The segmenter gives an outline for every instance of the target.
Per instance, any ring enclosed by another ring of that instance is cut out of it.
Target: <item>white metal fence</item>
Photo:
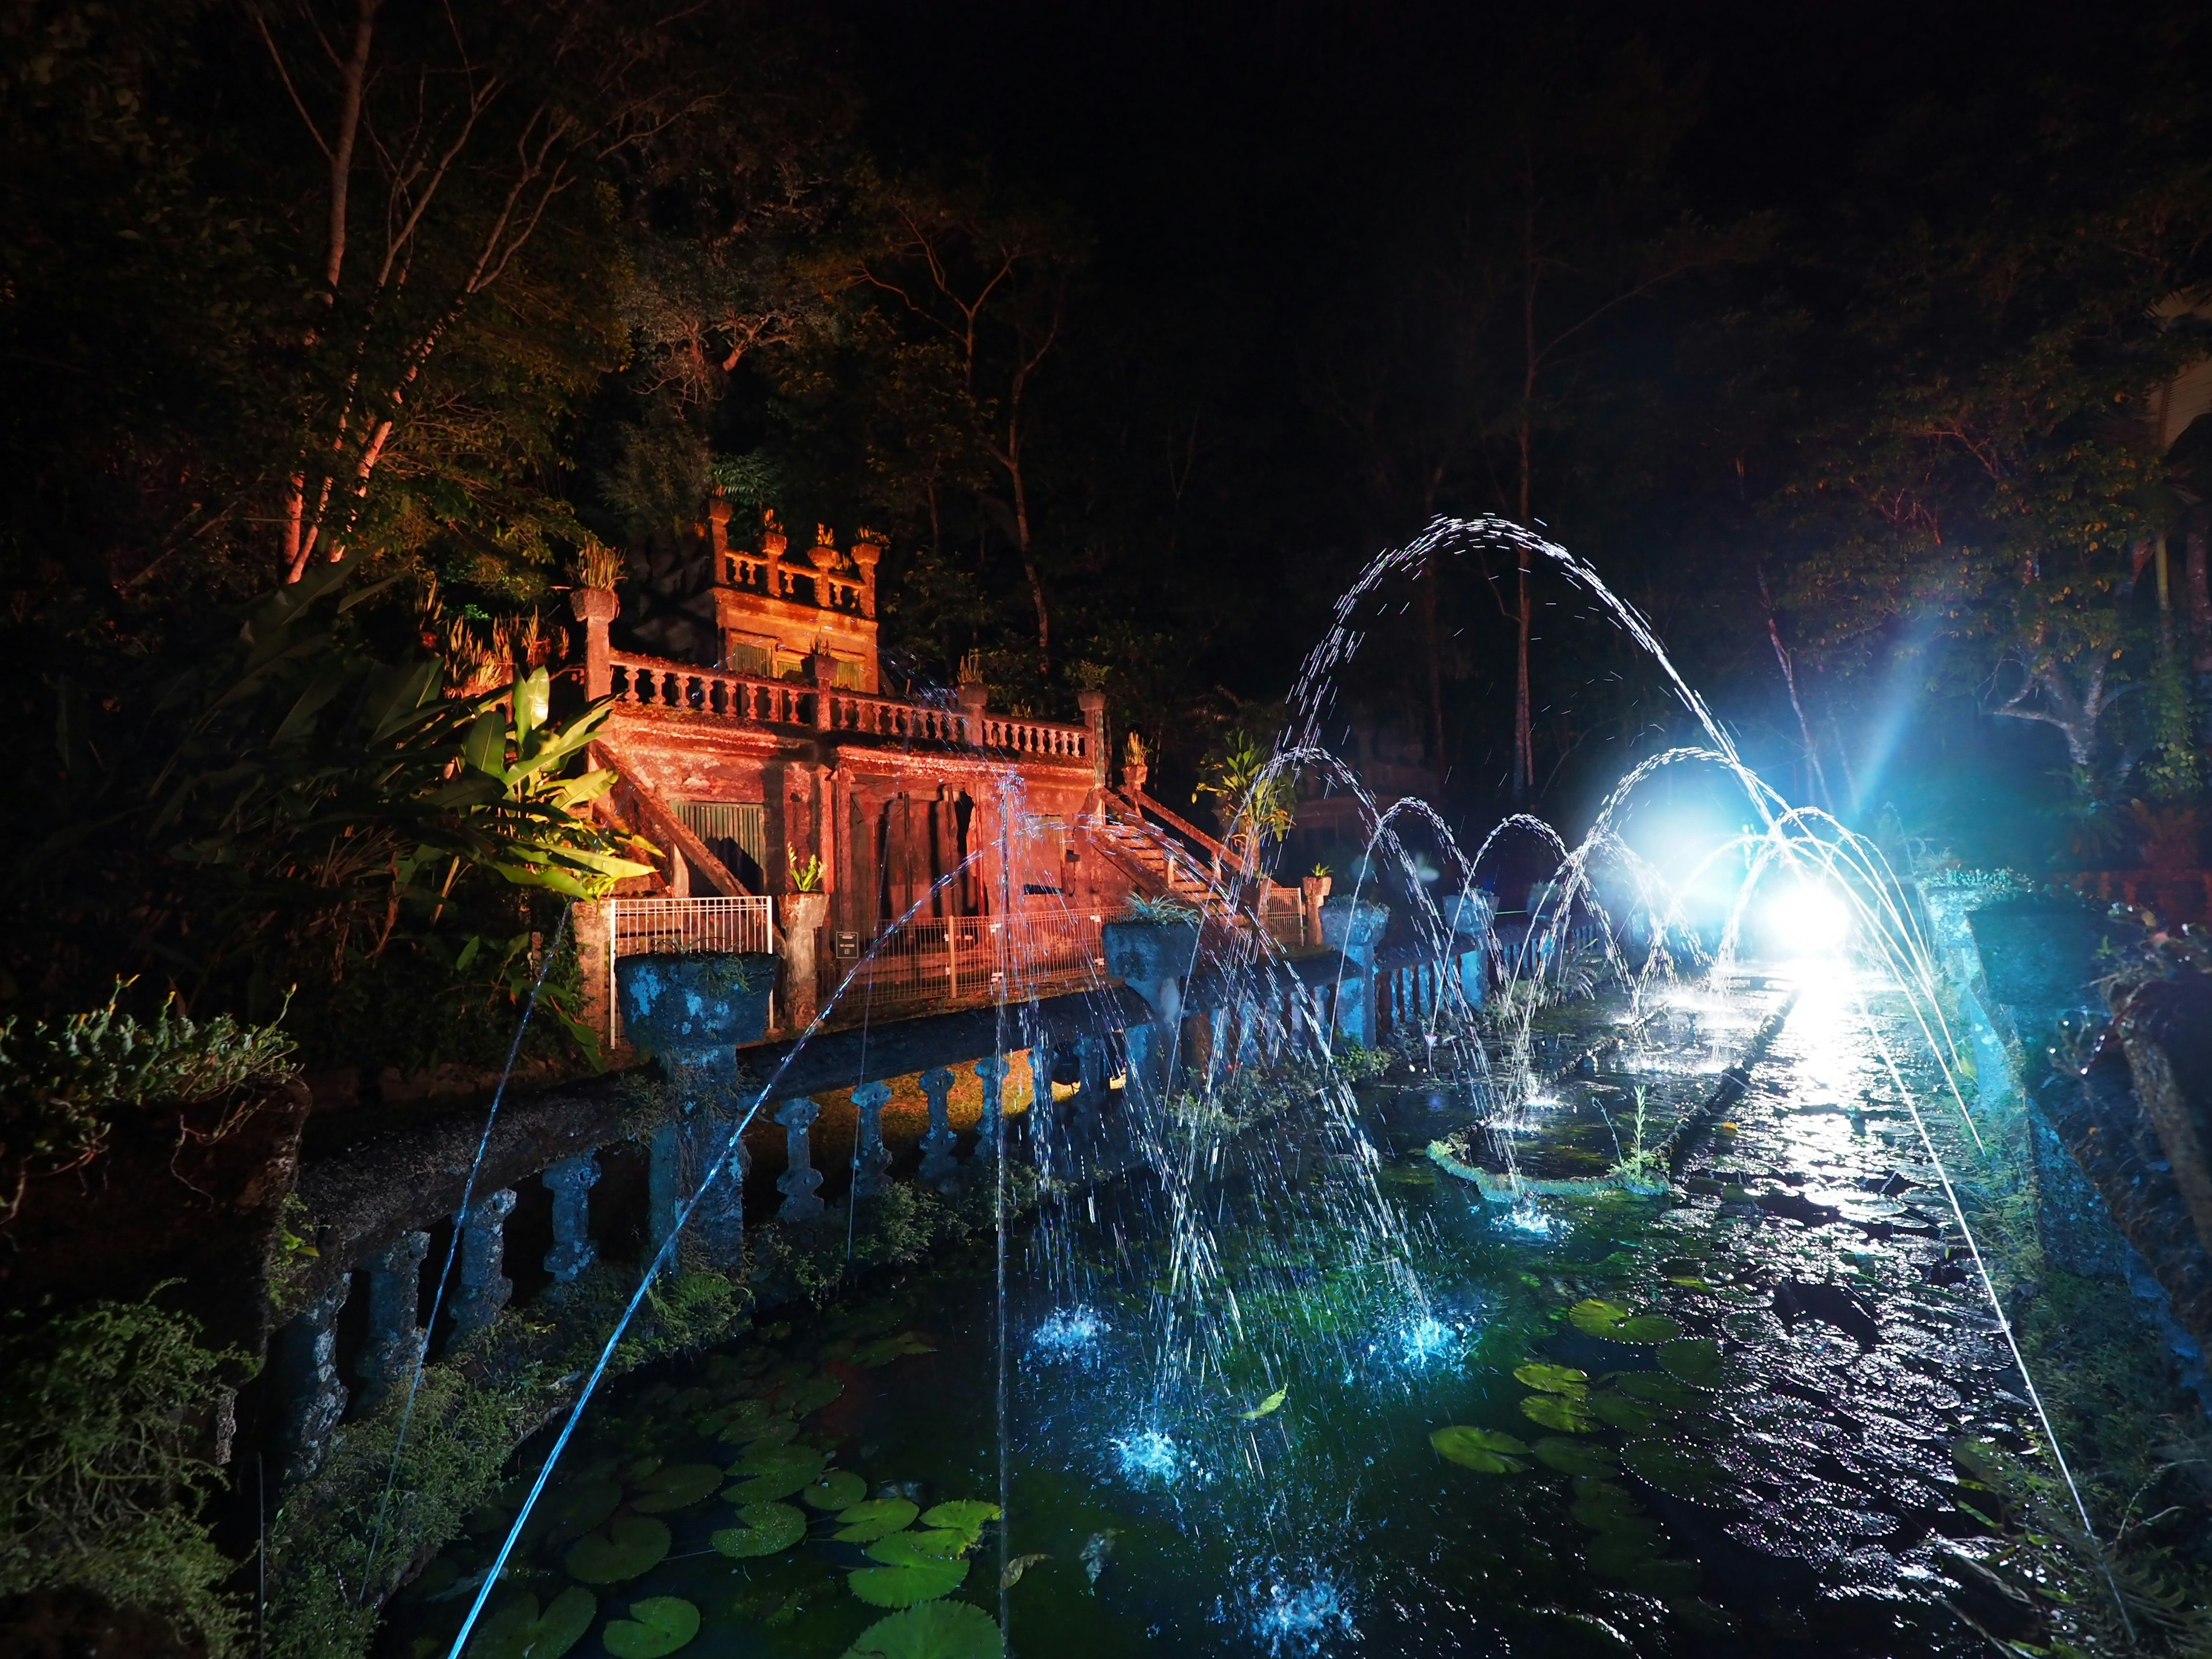
[[[620,1040],[621,1026],[615,960],[627,955],[750,952],[775,952],[774,900],[769,896],[704,896],[700,898],[610,898],[606,970],[609,1043]]]

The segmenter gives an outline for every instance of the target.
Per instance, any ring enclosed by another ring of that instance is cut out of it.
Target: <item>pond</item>
[[[1008,1650],[1058,1659],[1132,1654],[1962,1654],[1987,1647],[1960,1612],[2004,1635],[2008,1608],[1969,1565],[2033,1480],[2048,1479],[2025,1397],[1911,1109],[1949,1113],[1907,1010],[1880,984],[1831,964],[1813,974],[1739,975],[1553,1081],[1558,1145],[1586,1139],[1593,1107],[1622,1165],[1712,1094],[1763,1024],[1786,1009],[1743,1094],[1650,1189],[1489,1200],[1428,1154],[1468,1114],[1451,1091],[1364,1088],[1356,1110],[1211,1125],[1140,1175],[1060,1195],[960,1256],[846,1305],[777,1321],[679,1372],[633,1379],[598,1402],[558,1467],[467,1650],[472,1655],[956,1656]],[[382,1651],[423,1658],[447,1651],[524,1488],[520,1480],[394,1604]],[[1542,1113],[1524,1140],[1542,1161]]]

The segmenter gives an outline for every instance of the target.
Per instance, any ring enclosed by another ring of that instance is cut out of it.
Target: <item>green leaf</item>
[[[1622,1460],[1630,1470],[1657,1490],[1684,1500],[1704,1504],[1716,1504],[1729,1484],[1725,1472],[1698,1449],[1677,1442],[1656,1437],[1630,1440],[1621,1449]]]
[[[714,1409],[697,1420],[702,1431],[731,1443],[742,1443],[757,1438],[765,1432],[775,1413],[769,1402],[760,1398],[744,1399]],[[796,1436],[796,1423],[791,1425],[791,1435]]]
[[[577,1539],[604,1524],[623,1499],[623,1486],[611,1480],[586,1480],[562,1489],[553,1503],[539,1512],[548,1522],[544,1541],[556,1547]]]
[[[545,725],[550,716],[550,675],[542,665],[515,683],[514,689],[514,726],[519,734],[526,736]]]
[[[1587,1392],[1588,1374],[1574,1368],[1531,1362],[1516,1368],[1512,1375],[1526,1387],[1546,1392],[1578,1397]]]
[[[1583,1402],[1591,1413],[1612,1426],[1634,1434],[1649,1434],[1657,1425],[1657,1414],[1652,1407],[1616,1393],[1606,1392],[1590,1397]]]
[[[1681,1336],[1681,1328],[1678,1322],[1664,1316],[1645,1315],[1625,1319],[1609,1334],[1611,1340],[1635,1345],[1663,1344]]]
[[[1656,1559],[1631,1565],[1620,1576],[1628,1587],[1642,1594],[1665,1599],[1674,1599],[1688,1595],[1695,1591],[1702,1579],[1702,1568],[1694,1561]]]
[[[603,1532],[594,1532],[582,1538],[568,1551],[563,1563],[571,1576],[586,1583],[617,1583],[635,1578],[659,1563],[671,1548],[672,1537],[669,1528],[660,1521],[647,1516],[629,1516],[617,1518]]]
[[[488,709],[478,714],[468,729],[463,743],[463,758],[469,767],[478,772],[504,781],[507,720],[497,709]]]
[[[1634,1316],[1622,1304],[1594,1298],[1577,1304],[1569,1310],[1569,1318],[1577,1329],[1589,1335],[1632,1345],[1662,1343],[1680,1336],[1680,1326],[1662,1315]]]
[[[1577,1304],[1568,1310],[1568,1318],[1576,1328],[1586,1334],[1599,1337],[1609,1337],[1613,1328],[1630,1316],[1630,1310],[1624,1305],[1591,1297]]]
[[[1006,1651],[1003,1634],[995,1620],[981,1607],[962,1601],[936,1601],[894,1614],[871,1626],[848,1647],[842,1659],[1001,1659]]]
[[[1658,1523],[1647,1520],[1624,1521],[1596,1534],[1589,1545],[1589,1562],[1594,1571],[1617,1577],[1636,1566],[1656,1558],[1663,1537]]]
[[[711,1496],[722,1483],[723,1471],[710,1463],[675,1464],[659,1469],[636,1483],[636,1489],[629,1502],[633,1510],[641,1513],[662,1513],[686,1508]]]
[[[569,1585],[540,1613],[535,1595],[526,1594],[479,1626],[466,1650],[466,1659],[561,1659],[585,1634],[597,1614],[597,1600],[592,1592],[578,1585]]]
[[[919,1514],[919,1506],[905,1498],[874,1499],[853,1505],[839,1514],[840,1529],[833,1535],[838,1542],[868,1543],[900,1531],[914,1521]]]
[[[1601,1476],[1616,1472],[1618,1462],[1610,1449],[1587,1441],[1553,1437],[1540,1438],[1532,1449],[1534,1456],[1547,1466],[1566,1474],[1582,1476]]]
[[[842,1511],[858,1504],[866,1497],[866,1483],[860,1475],[848,1471],[832,1471],[817,1482],[805,1488],[800,1495],[804,1502],[811,1507],[826,1511]]]
[[[1525,1467],[1515,1455],[1527,1453],[1527,1444],[1511,1436],[1465,1425],[1447,1425],[1431,1431],[1429,1437],[1432,1449],[1445,1460],[1480,1473],[1496,1474],[1518,1473]]]
[[[844,1391],[844,1382],[833,1376],[821,1375],[811,1378],[787,1391],[778,1402],[795,1418],[806,1416],[836,1401]]]
[[[1671,1376],[1656,1372],[1632,1372],[1614,1376],[1611,1386],[1620,1394],[1648,1404],[1674,1410],[1696,1409],[1709,1403],[1700,1394]]]
[[[937,1504],[920,1516],[921,1524],[927,1528],[955,1529],[965,1534],[971,1547],[987,1522],[1000,1518],[1002,1512],[998,1505],[980,1500],[953,1500]]]
[[[941,1556],[916,1552],[909,1547],[897,1559],[897,1564],[857,1570],[848,1574],[848,1585],[858,1598],[872,1605],[887,1607],[910,1607],[949,1595],[964,1582],[970,1565],[965,1555]],[[872,1554],[892,1540],[885,1539],[871,1547]]]
[[[696,1606],[686,1599],[671,1596],[645,1598],[630,1605],[630,1620],[610,1621],[602,1636],[606,1650],[617,1659],[659,1659],[686,1646],[698,1633],[702,1617]]]
[[[805,1535],[807,1522],[803,1510],[784,1504],[769,1502],[744,1504],[737,1510],[741,1527],[715,1530],[708,1540],[715,1550],[733,1559],[747,1559],[777,1554],[798,1543]]]
[[[1574,1433],[1586,1432],[1596,1426],[1595,1420],[1583,1407],[1582,1401],[1562,1395],[1540,1394],[1523,1398],[1519,1403],[1522,1413],[1532,1420],[1547,1428]]]
[[[1667,1341],[1660,1346],[1657,1356],[1660,1365],[1671,1376],[1696,1389],[1711,1390],[1721,1388],[1723,1381],[1722,1353],[1717,1343],[1709,1339],[1682,1339]]]
[[[1258,1406],[1249,1410],[1237,1413],[1240,1420],[1252,1421],[1265,1418],[1280,1408],[1287,1398],[1288,1389],[1286,1385],[1267,1395]]]
[[[1578,1478],[1576,1482],[1577,1498],[1569,1512],[1577,1523],[1595,1531],[1605,1531],[1621,1525],[1639,1522],[1646,1517],[1626,1489],[1610,1480]]]
[[[744,1478],[726,1491],[725,1496],[738,1503],[768,1501],[793,1496],[821,1478],[828,1463],[827,1453],[802,1447],[757,1444],[732,1467],[732,1474]]]

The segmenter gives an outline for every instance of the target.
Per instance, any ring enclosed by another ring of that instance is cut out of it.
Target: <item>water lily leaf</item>
[[[569,1585],[541,1613],[535,1595],[526,1595],[482,1623],[466,1650],[466,1659],[560,1659],[582,1638],[597,1615],[597,1598],[580,1585]]]
[[[1615,1376],[1611,1384],[1614,1390],[1631,1398],[1668,1409],[1682,1410],[1697,1408],[1708,1403],[1701,1395],[1670,1375],[1658,1372],[1629,1372]]]
[[[927,1528],[955,1529],[967,1534],[971,1548],[986,1522],[1000,1518],[1002,1512],[997,1504],[971,1499],[942,1502],[922,1514],[920,1518],[921,1525]]]
[[[1286,1385],[1267,1395],[1256,1407],[1237,1413],[1240,1420],[1252,1421],[1265,1418],[1280,1408],[1287,1398],[1288,1389]]]
[[[1720,1389],[1723,1380],[1722,1353],[1717,1343],[1710,1339],[1683,1339],[1667,1341],[1659,1347],[1657,1357],[1661,1366],[1669,1376],[1694,1388],[1709,1390]]]
[[[1657,1344],[1671,1340],[1681,1335],[1680,1327],[1671,1319],[1657,1315],[1634,1316],[1622,1304],[1593,1298],[1577,1304],[1569,1310],[1569,1320],[1585,1334],[1632,1345]]]
[[[871,1342],[855,1352],[854,1363],[871,1368],[879,1367],[903,1356],[935,1352],[934,1347],[912,1333],[900,1333]]]
[[[1612,1480],[1579,1478],[1576,1482],[1577,1498],[1570,1510],[1577,1523],[1595,1532],[1643,1521],[1645,1517],[1628,1491]]]
[[[1709,1504],[1717,1503],[1729,1481],[1724,1471],[1696,1449],[1662,1437],[1630,1440],[1621,1449],[1622,1460],[1633,1473],[1662,1492],[1691,1502]]]
[[[841,1524],[834,1537],[839,1542],[869,1543],[899,1531],[909,1525],[919,1515],[919,1505],[902,1498],[865,1501],[849,1507],[837,1516]]]
[[[722,1483],[723,1472],[711,1463],[672,1464],[657,1470],[639,1482],[630,1499],[631,1509],[641,1513],[661,1513],[684,1509],[710,1497]]]
[[[739,1443],[758,1437],[775,1414],[768,1401],[750,1397],[726,1405],[702,1415],[698,1425],[702,1431],[715,1437]]]
[[[847,1650],[842,1659],[1001,1659],[1006,1651],[1003,1634],[994,1619],[981,1608],[967,1602],[936,1601],[896,1613],[868,1627]]]
[[[910,1565],[928,1559],[954,1559],[966,1554],[976,1541],[975,1536],[955,1527],[897,1532],[871,1543],[865,1551],[871,1559],[890,1566]]]
[[[1000,1577],[1000,1589],[1009,1589],[1019,1583],[1030,1568],[1050,1559],[1047,1553],[1031,1553],[1013,1557],[1002,1571]]]
[[[1516,1368],[1513,1374],[1516,1379],[1527,1387],[1540,1391],[1577,1397],[1587,1393],[1588,1373],[1574,1368],[1540,1363],[1530,1363]]]
[[[866,1482],[859,1475],[848,1471],[832,1471],[804,1490],[800,1495],[804,1502],[811,1507],[825,1511],[841,1511],[856,1504],[866,1496]]]
[[[1618,1577],[1632,1567],[1656,1557],[1662,1540],[1662,1530],[1657,1522],[1645,1518],[1623,1519],[1596,1534],[1589,1546],[1589,1561],[1594,1571]]]
[[[1540,1394],[1524,1397],[1519,1403],[1522,1413],[1545,1427],[1571,1433],[1586,1432],[1596,1426],[1596,1420],[1583,1408],[1585,1401],[1561,1395]]]
[[[665,1523],[648,1516],[628,1516],[617,1518],[605,1531],[591,1533],[577,1541],[564,1556],[564,1565],[572,1577],[584,1583],[604,1584],[622,1583],[637,1577],[659,1563],[671,1548],[672,1535]]]
[[[714,1531],[709,1540],[717,1552],[738,1559],[776,1554],[799,1542],[805,1535],[807,1522],[803,1510],[783,1503],[764,1502],[742,1505],[737,1512],[741,1526]]]
[[[605,1648],[617,1659],[659,1659],[686,1646],[697,1634],[702,1620],[698,1607],[688,1600],[670,1596],[644,1598],[630,1605],[630,1619],[611,1621],[602,1635]]]
[[[855,1570],[848,1576],[848,1587],[858,1598],[872,1605],[887,1607],[908,1607],[946,1595],[963,1583],[970,1567],[966,1555],[940,1556],[909,1551],[896,1564]],[[871,1547],[872,1551],[890,1541],[887,1538]]]
[[[1630,1588],[1647,1595],[1672,1599],[1686,1596],[1694,1592],[1702,1579],[1702,1568],[1696,1561],[1656,1559],[1633,1565],[1620,1576]]]
[[[538,1512],[545,1519],[545,1542],[557,1548],[602,1526],[623,1500],[623,1487],[609,1479],[581,1481],[563,1490],[551,1504]]]
[[[1656,1425],[1657,1415],[1652,1407],[1613,1392],[1607,1391],[1589,1397],[1582,1402],[1593,1413],[1612,1426],[1631,1433],[1649,1435]]]
[[[821,1478],[828,1463],[828,1453],[799,1446],[757,1446],[732,1467],[732,1474],[742,1477],[723,1494],[738,1504],[779,1500],[796,1494]]]
[[[1571,1475],[1602,1476],[1617,1471],[1617,1460],[1610,1450],[1591,1442],[1548,1436],[1538,1441],[1532,1449],[1534,1456],[1552,1468]]]
[[[844,1382],[833,1376],[822,1374],[811,1376],[787,1391],[781,1396],[780,1402],[794,1418],[804,1417],[825,1407],[841,1396],[844,1390]]]
[[[1493,1474],[1517,1473],[1526,1467],[1514,1455],[1527,1453],[1527,1444],[1511,1436],[1464,1425],[1448,1425],[1433,1431],[1429,1437],[1432,1448],[1443,1459],[1477,1472]]]

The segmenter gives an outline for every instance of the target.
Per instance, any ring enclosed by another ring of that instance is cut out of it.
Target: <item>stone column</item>
[[[1087,732],[1086,742],[1092,767],[1094,789],[1103,790],[1108,781],[1108,757],[1105,720],[1107,700],[1103,690],[1085,690],[1079,692],[1079,704]]]
[[[612,940],[615,899],[576,901],[571,910],[582,985],[578,1015],[580,1023],[611,1050],[615,1042]]]
[[[855,1200],[879,1194],[886,1183],[885,1171],[891,1158],[882,1138],[881,1114],[890,1097],[890,1085],[879,1080],[862,1083],[853,1090],[852,1097],[858,1118],[852,1192]]]
[[[406,1381],[422,1360],[428,1335],[418,1325],[421,1273],[430,1240],[428,1231],[418,1230],[404,1233],[368,1262],[368,1333],[358,1367],[363,1405],[374,1405],[394,1385]]]
[[[1329,896],[1333,887],[1333,877],[1309,875],[1300,878],[1302,940],[1308,946],[1318,945],[1322,941],[1321,907]]]
[[[699,1109],[657,1130],[651,1143],[648,1178],[650,1237],[656,1251],[674,1230],[682,1205],[696,1196],[686,1226],[699,1247],[717,1266],[726,1266],[741,1259],[743,1249],[743,1185],[750,1166],[750,1153],[739,1139],[712,1186],[702,1189],[703,1176],[728,1140],[735,1122],[726,1113]]]
[[[1004,1129],[1003,1104],[1004,1085],[1011,1072],[1010,1061],[1003,1055],[994,1054],[975,1061],[974,1070],[981,1085],[982,1101],[977,1152],[978,1159],[996,1158],[1001,1153]]]
[[[781,944],[787,1009],[783,1026],[793,1035],[804,1032],[812,1023],[819,1010],[818,935],[826,921],[830,900],[826,891],[787,893],[777,903],[781,915]]]
[[[307,1477],[320,1462],[330,1435],[342,1419],[349,1397],[337,1365],[336,1320],[350,1291],[350,1275],[341,1275],[282,1328],[277,1336],[276,1360],[281,1413],[276,1447],[280,1483],[288,1487]]]
[[[463,1229],[459,1259],[458,1288],[452,1304],[455,1335],[460,1336],[488,1326],[511,1298],[514,1286],[503,1273],[504,1223],[518,1200],[513,1188],[494,1190],[472,1204],[459,1221]]]
[[[572,612],[586,627],[586,695],[592,701],[611,695],[610,624],[621,611],[617,595],[610,590],[577,589],[570,593]]]
[[[1337,996],[1334,1024],[1347,1039],[1371,1048],[1376,1040],[1376,953],[1389,919],[1389,908],[1370,901],[1345,897],[1325,900],[1321,908],[1324,943],[1345,955],[1346,965]]]
[[[955,1079],[950,1069],[939,1066],[921,1073],[919,1082],[927,1099],[930,1126],[921,1143],[923,1157],[919,1176],[924,1184],[942,1188],[957,1176],[958,1166],[955,1153],[956,1138],[949,1124],[949,1096]]]
[[[811,1165],[810,1131],[819,1115],[819,1106],[810,1098],[798,1097],[783,1103],[775,1119],[787,1129],[787,1171],[777,1180],[777,1188],[786,1195],[778,1217],[787,1224],[811,1221],[821,1217],[826,1207],[817,1194],[823,1176]]]
[[[601,1176],[596,1152],[587,1152],[550,1165],[540,1176],[552,1195],[552,1224],[555,1243],[544,1259],[544,1267],[556,1283],[573,1283],[596,1259],[596,1249],[589,1233],[589,1194]]]

